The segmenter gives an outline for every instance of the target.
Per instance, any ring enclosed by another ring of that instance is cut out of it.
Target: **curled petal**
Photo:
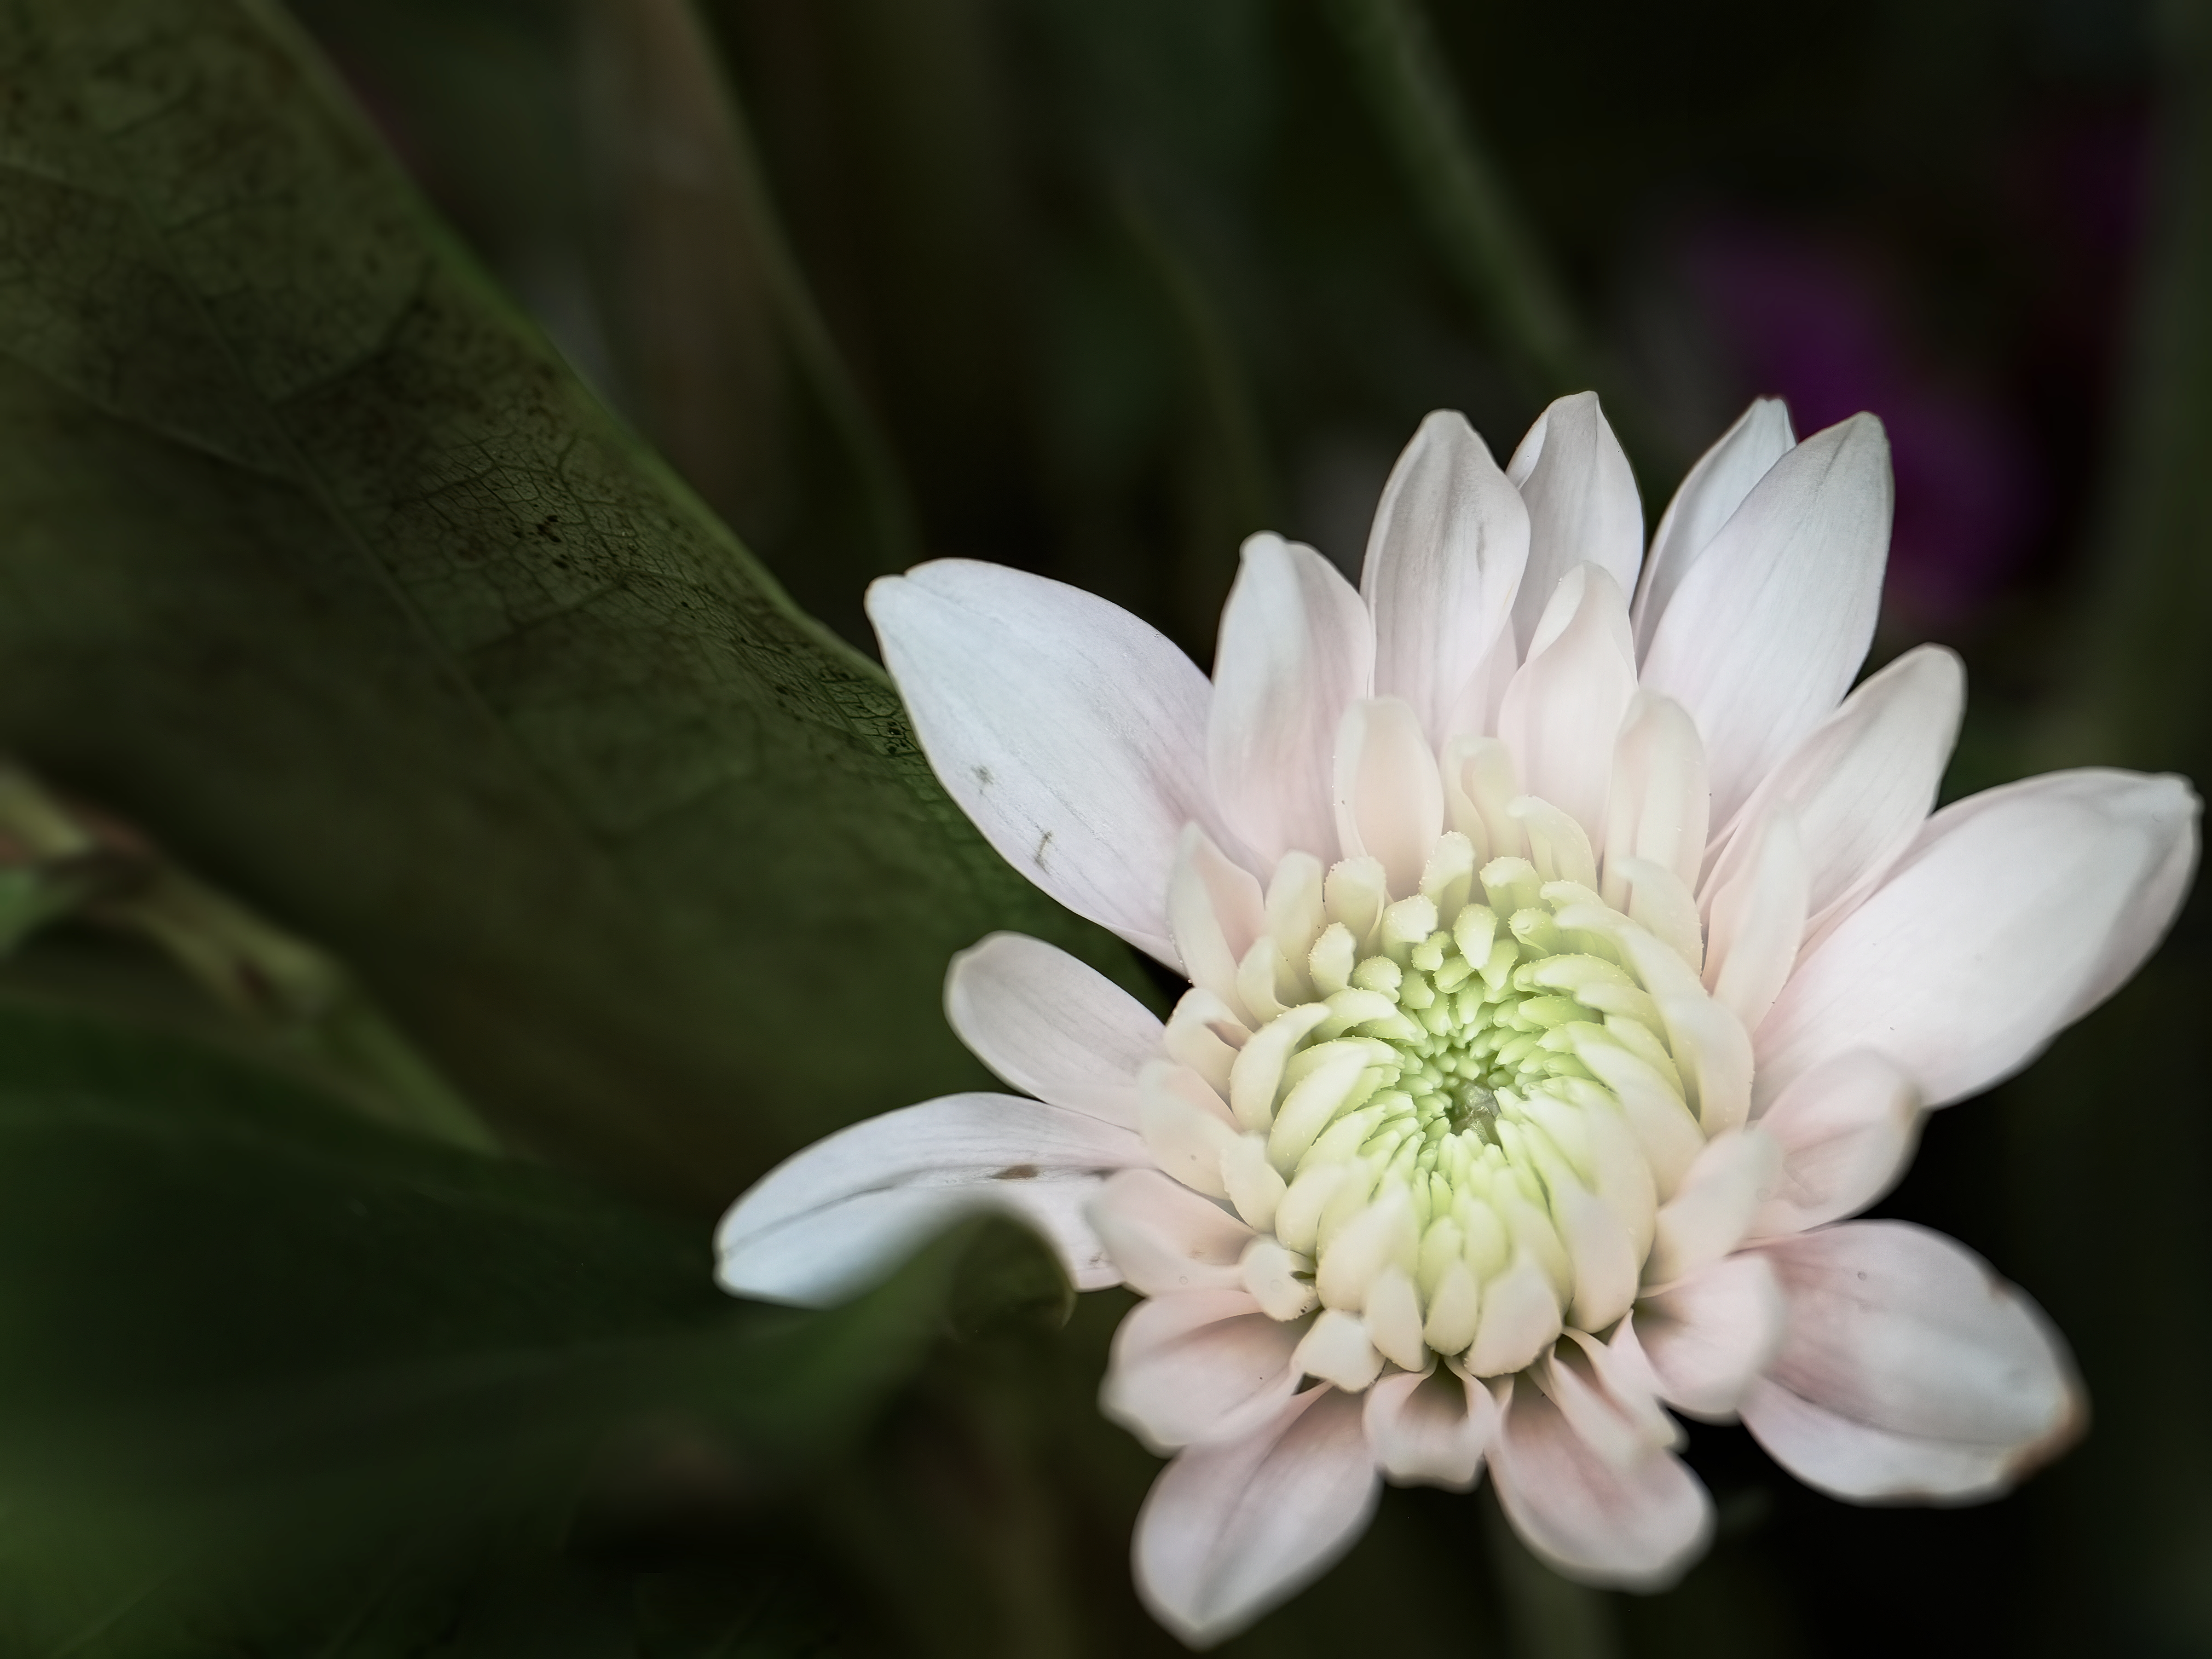
[[[1753,1218],[1750,1237],[1768,1237],[1797,1233],[1858,1212],[1886,1194],[1904,1172],[1917,1142],[1923,1111],[1912,1084],[1893,1064],[1871,1051],[1852,1049],[1800,1074],[1757,1121],[1782,1149],[1782,1168],[1771,1192]]]
[[[1662,517],[1638,586],[1632,614],[1640,660],[1680,581],[1758,482],[1796,443],[1787,410],[1780,399],[1759,398],[1690,471]]]
[[[1334,799],[1339,835],[1346,860],[1371,856],[1382,865],[1390,897],[1404,897],[1417,893],[1423,872],[1443,827],[1443,786],[1436,758],[1411,708],[1401,700],[1383,696],[1356,703],[1345,711],[1336,749]]]
[[[1783,1339],[1785,1311],[1778,1283],[1762,1252],[1746,1252],[1723,1257],[1641,1303],[1615,1340],[1616,1346],[1633,1342],[1649,1366],[1662,1399],[1689,1415],[1710,1421],[1731,1420],[1746,1390],[1772,1360]]]
[[[1272,1319],[1243,1289],[1207,1289],[1152,1297],[1137,1304],[1118,1326],[1100,1396],[1100,1409],[1159,1453],[1195,1443],[1237,1438],[1271,1419],[1291,1397],[1298,1377],[1291,1360],[1302,1328]]]
[[[1267,930],[1264,904],[1259,883],[1248,871],[1227,859],[1198,824],[1188,825],[1180,838],[1169,886],[1167,914],[1170,938],[1185,974],[1194,984],[1213,993],[1242,1018],[1249,1017],[1238,982],[1238,966],[1245,955]]]
[[[1180,1454],[1156,1481],[1139,1516],[1133,1553],[1137,1587],[1149,1610],[1188,1644],[1202,1648],[1224,1640],[1293,1595],[1332,1565],[1364,1532],[1374,1511],[1381,1484],[1363,1427],[1358,1398],[1322,1387],[1293,1398],[1268,1424],[1241,1440],[1193,1447]]]
[[[1779,1147],[1759,1125],[1725,1131],[1712,1139],[1689,1170],[1677,1193],[1657,1211],[1655,1241],[1644,1270],[1647,1284],[1662,1285],[1692,1273],[1728,1254],[1745,1237],[1759,1207],[1777,1181],[1780,1164]]]
[[[1629,884],[1616,866],[1622,859],[1641,859],[1668,870],[1693,893],[1701,876],[1709,824],[1710,797],[1703,747],[1693,720],[1679,703],[1654,691],[1638,690],[1631,700],[1615,742],[1604,842],[1607,850],[1604,898],[1619,909],[1625,904]]]
[[[1637,684],[1625,600],[1611,573],[1585,563],[1563,575],[1532,636],[1525,659],[1506,690],[1499,716],[1499,734],[1511,752],[1524,788],[1574,817],[1601,853],[1615,743]]]
[[[1362,590],[1374,620],[1375,690],[1410,705],[1433,747],[1449,737],[1453,709],[1506,627],[1528,551],[1528,509],[1462,416],[1439,410],[1427,416],[1396,465],[1383,491],[1367,549]]]
[[[1249,1226],[1212,1201],[1154,1170],[1128,1168],[1108,1178],[1090,1211],[1093,1228],[1125,1282],[1144,1297],[1164,1297],[1185,1290],[1237,1288],[1243,1281],[1239,1261],[1255,1236]]]
[[[1265,533],[1249,538],[1219,627],[1207,744],[1211,773],[1223,817],[1263,863],[1270,866],[1292,848],[1326,857],[1334,848],[1335,826],[1329,807],[1334,740],[1343,709],[1369,693],[1375,646],[1367,609],[1334,566],[1312,549]]]
[[[1763,1107],[1811,1066],[1850,1048],[1873,1048],[1898,1064],[1931,1107],[1976,1092],[2024,1065],[2063,1026],[2139,962],[2162,934],[2183,890],[2172,873],[2194,855],[2198,800],[2181,779],[2095,769],[2050,774],[1960,801],[1932,817],[1882,885],[1803,957],[1757,1033],[1757,1103]]]
[[[1497,1430],[1498,1413],[1493,1396],[1480,1382],[1450,1367],[1438,1367],[1425,1374],[1400,1370],[1379,1380],[1366,1392],[1364,1418],[1367,1435],[1382,1472],[1394,1483],[1432,1485],[1455,1491],[1469,1491],[1479,1480],[1486,1454]]]
[[[1514,1389],[1491,1453],[1492,1475],[1502,1506],[1523,1541],[1562,1574],[1588,1583],[1651,1591],[1669,1586],[1703,1553],[1713,1528],[1711,1502],[1703,1487],[1671,1451],[1625,1434],[1601,1449],[1577,1430],[1556,1402],[1538,1388],[1520,1385]]]
[[[717,1281],[737,1294],[805,1306],[831,1306],[878,1280],[928,1238],[962,1215],[994,1208],[1029,1221],[1052,1241],[1079,1289],[1118,1283],[1085,1215],[1105,1173],[1150,1162],[1141,1140],[1128,1131],[1080,1112],[1015,1097],[976,1093],[941,1097],[853,1125],[795,1154],[757,1183],[726,1213],[716,1231]]]
[[[1643,664],[1643,682],[1680,700],[1698,721],[1711,771],[1713,821],[1726,825],[1777,762],[1833,710],[1848,688],[1871,639],[1887,549],[1893,495],[1887,444],[1878,421],[1863,414],[1805,440],[1775,462],[1684,577],[1656,626]]]
[[[1057,901],[1173,965],[1164,903],[1176,841],[1186,822],[1218,827],[1204,750],[1211,689],[1195,665],[1165,638],[1115,605],[1065,585],[992,564],[946,559],[872,585],[866,608],[932,768],[951,796],[1006,860]]]
[[[1966,1500],[1994,1495],[2068,1444],[2084,1424],[2087,1407],[2063,1346],[2031,1302],[1957,1243],[1902,1222],[1857,1222],[1824,1229],[1765,1246],[1787,1301],[1786,1334],[1779,1353],[1741,1405],[1744,1421],[1769,1452],[1808,1485],[1852,1499]]]
[[[1016,933],[995,933],[954,957],[947,975],[945,1004],[949,1022],[966,1046],[1006,1081],[1044,1099],[1133,1129],[1137,1122],[1137,1074],[1160,1050],[1163,1024],[1133,997],[1079,960],[1045,943]]]
[[[1513,611],[1514,636],[1524,659],[1556,586],[1575,565],[1591,562],[1604,569],[1623,594],[1634,590],[1644,550],[1642,508],[1627,459],[1591,392],[1561,397],[1540,415],[1507,465],[1507,477],[1517,488],[1529,513],[1529,554]]]

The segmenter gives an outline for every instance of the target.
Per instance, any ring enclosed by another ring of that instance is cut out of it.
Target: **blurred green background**
[[[1110,597],[1206,661],[1243,536],[1278,528],[1356,572],[1373,502],[1398,448],[1430,408],[1463,409],[1501,458],[1553,395],[1598,387],[1656,517],[1684,468],[1754,394],[1784,396],[1801,434],[1871,409],[1895,446],[1898,520],[1875,663],[1928,638],[1966,653],[1972,701],[1948,796],[2065,763],[2212,771],[2212,15],[2203,0],[1863,0],[1850,6],[1289,0],[294,0],[291,9],[434,210],[573,368],[812,616],[866,653],[866,583],[929,556],[1018,564]],[[161,1493],[0,1528],[0,1613],[28,1651],[590,1656],[1170,1653],[1127,1590],[1127,1530],[1155,1462],[1092,1406],[1120,1292],[1065,1307],[1032,1255],[988,1230],[916,1264],[910,1294],[813,1323],[713,1306],[702,1267],[714,1204],[827,1128],[974,1077],[932,1024],[933,945],[884,970],[897,1018],[854,1055],[809,1056],[738,992],[600,1018],[596,983],[782,945],[737,890],[701,897],[710,837],[629,845],[672,932],[632,937],[592,891],[574,897],[579,969],[500,962],[502,913],[386,872],[329,824],[311,834],[107,737],[158,704],[75,695],[61,600],[32,618],[52,689],[4,711],[11,742],[343,955],[510,1140],[567,1176],[345,1139],[293,1149],[271,1091],[76,1028],[26,1025],[0,1078],[0,1121],[24,1100],[23,1259],[91,1251],[104,1303],[0,1310],[14,1344],[153,1320],[87,1374],[147,1370]],[[1693,1428],[1688,1455],[1720,1504],[1719,1543],[1679,1589],[1646,1599],[1565,1587],[1519,1551],[1486,1498],[1395,1491],[1349,1562],[1224,1652],[1291,1656],[1389,1646],[1534,1658],[1948,1653],[2212,1655],[2212,1180],[2206,916],[2197,902],[2153,968],[2024,1078],[1932,1121],[1912,1176],[1878,1211],[1951,1231],[2039,1298],[2078,1351],[2097,1413],[2087,1443],[2008,1500],[1972,1510],[1854,1510],[1796,1486],[1738,1430]],[[1127,978],[1138,970],[988,872],[891,736],[821,764],[857,793],[906,764],[912,819],[842,851],[957,944],[994,925],[1059,929]],[[212,1186],[162,1138],[83,1152],[39,1114],[61,1096],[156,1113],[179,1085],[220,1129]],[[823,681],[862,735],[897,724],[860,669],[768,599],[732,602],[805,664],[744,718],[765,731]],[[60,934],[12,970],[21,1006],[94,1008],[174,1036],[174,1012]],[[222,1429],[171,1424],[159,1308],[191,1324],[199,1297],[228,1321]],[[643,459],[586,517],[690,525],[696,504]],[[202,1598],[162,1610],[215,1490],[240,1541]],[[369,1572],[340,1545],[269,1589],[295,1536],[368,1507],[380,1518]],[[83,46],[54,6],[2,32],[15,73],[46,75]],[[433,805],[380,842],[399,864],[477,845]],[[41,1427],[16,1452],[83,1498],[87,1454]],[[101,1],[157,43],[226,9]],[[384,1243],[324,1236],[346,1204],[400,1218]],[[21,190],[0,211],[4,258],[41,257]],[[88,1587],[62,1613],[23,1587],[59,1559]],[[110,454],[97,490],[188,495]],[[213,119],[174,177],[252,146]],[[240,763],[247,781],[318,750],[303,730]],[[296,1370],[299,1421],[236,1432]],[[611,717],[553,748],[612,754],[634,729]],[[550,865],[518,907],[559,918],[573,900]],[[638,788],[688,800],[696,779],[636,762]],[[374,1360],[377,1387],[332,1405],[330,1376]],[[67,425],[6,392],[5,419],[44,435]],[[246,1227],[264,1180],[307,1195]],[[810,879],[796,854],[759,866],[763,890]],[[409,750],[377,777],[392,799],[420,781]],[[483,782],[497,824],[535,811]],[[308,1236],[295,1285],[266,1261]],[[131,1265],[200,1240],[149,1282]],[[5,485],[16,526],[45,497]],[[716,1030],[675,1053],[683,1018]]]

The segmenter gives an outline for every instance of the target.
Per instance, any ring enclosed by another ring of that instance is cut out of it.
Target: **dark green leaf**
[[[223,0],[15,0],[0,9],[0,738],[166,838],[217,880],[348,958],[512,1137],[702,1202],[729,1197],[772,1157],[838,1123],[975,1077],[939,1017],[937,988],[947,955],[997,925],[1075,935],[973,835],[930,778],[882,674],[796,611],[728,533],[615,422],[441,235],[273,7]]]

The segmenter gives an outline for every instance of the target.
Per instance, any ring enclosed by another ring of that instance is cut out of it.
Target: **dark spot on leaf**
[[[972,769],[979,787],[988,789],[994,781],[993,773],[988,766],[978,765]]]
[[[1036,1165],[1030,1164],[1020,1164],[1005,1168],[998,1171],[994,1178],[1000,1180],[1025,1180],[1036,1178],[1039,1172]]]

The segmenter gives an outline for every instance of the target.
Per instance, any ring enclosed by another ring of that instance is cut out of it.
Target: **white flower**
[[[1328,1566],[1363,1529],[1383,1479],[1468,1488],[1487,1462],[1511,1522],[1560,1571],[1598,1584],[1662,1587],[1703,1550],[1711,1512],[1666,1411],[1744,1423],[1780,1463],[1846,1498],[1958,1500],[1995,1494],[2075,1433],[2084,1408],[2064,1348],[2027,1299],[1954,1242],[1900,1222],[1851,1223],[1908,1162],[1920,1115],[2008,1075],[2128,977],[2165,931],[2194,867],[2197,799],[2183,781],[2104,770],[2051,774],[1929,813],[1960,717],[1964,680],[1952,653],[1922,647],[1850,690],[1874,629],[1892,505],[1886,441],[1863,415],[1796,444],[1779,404],[1756,404],[1686,479],[1646,553],[1633,480],[1594,397],[1551,407],[1503,471],[1457,415],[1427,419],[1384,490],[1358,593],[1310,549],[1255,536],[1224,616],[1213,682],[1143,623],[1082,592],[994,566],[945,561],[875,586],[870,613],[937,775],[997,848],[1048,893],[1184,973],[1193,983],[1164,1026],[1089,968],[1035,940],[996,935],[952,964],[947,1012],[973,1051],[1032,1099],[979,1093],[931,1102],[853,1127],[787,1162],[732,1209],[719,1234],[722,1283],[745,1294],[817,1303],[848,1294],[959,1209],[1003,1205],[1041,1226],[1084,1288],[1124,1281],[1146,1297],[1118,1331],[1103,1406],[1171,1461],[1147,1498],[1134,1544],[1138,1585],[1160,1619],[1195,1644],[1231,1634]]]

